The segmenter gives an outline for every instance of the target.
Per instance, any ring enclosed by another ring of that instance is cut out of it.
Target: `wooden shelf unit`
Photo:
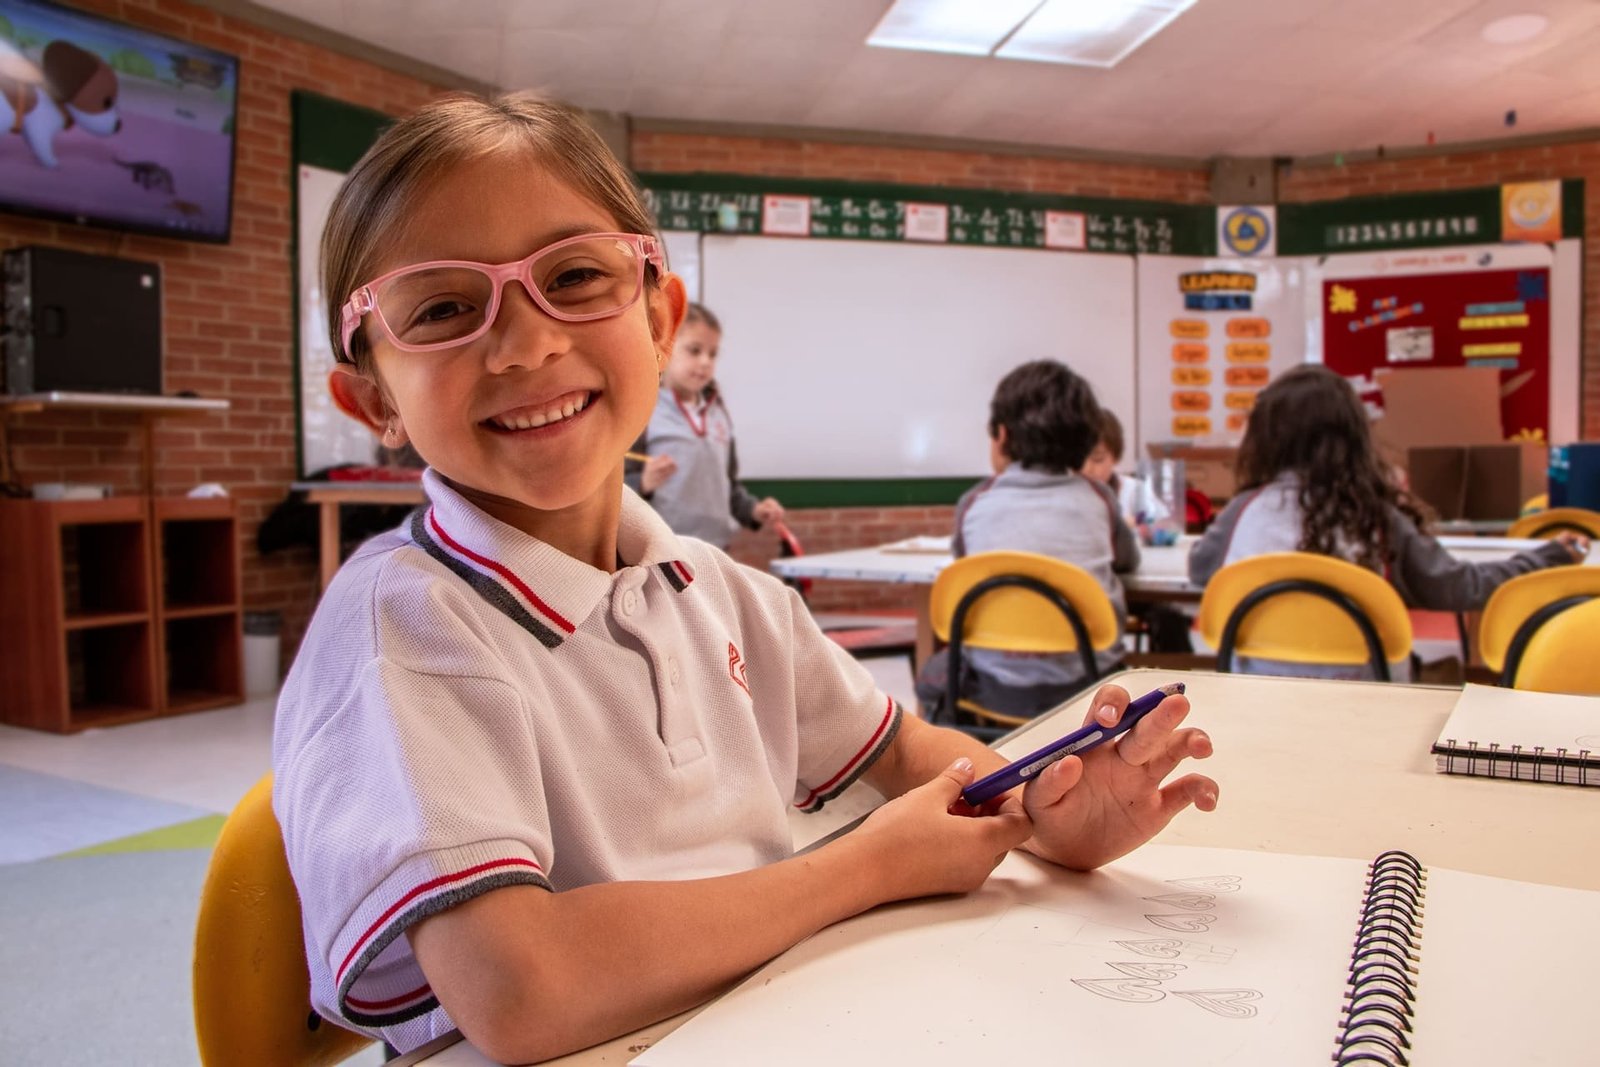
[[[131,496],[89,501],[0,500],[0,698],[0,722],[64,733],[241,701],[243,697],[241,580],[236,506],[234,500]]]

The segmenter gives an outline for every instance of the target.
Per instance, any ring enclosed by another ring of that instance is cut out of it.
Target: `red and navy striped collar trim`
[[[433,507],[413,511],[410,526],[411,537],[424,550],[463,580],[488,603],[527,631],[548,648],[554,648],[575,631],[575,624],[552,607],[506,565],[468,548],[449,533],[439,521]]]

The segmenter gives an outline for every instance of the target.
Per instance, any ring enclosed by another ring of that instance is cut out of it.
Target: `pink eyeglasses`
[[[341,309],[341,361],[354,362],[351,341],[365,314],[373,313],[383,334],[399,350],[411,352],[431,351],[466,344],[486,334],[498,316],[504,284],[516,279],[543,312],[563,322],[585,322],[617,315],[639,299],[647,262],[661,275],[666,262],[656,237],[639,234],[597,232],[555,242],[518,261],[495,265],[466,261],[430,261],[397,269],[359,287]]]

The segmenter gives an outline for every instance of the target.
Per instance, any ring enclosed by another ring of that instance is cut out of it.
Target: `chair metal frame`
[[[1355,624],[1368,650],[1368,659],[1378,681],[1391,682],[1389,665],[1375,625],[1360,604],[1347,594],[1327,584],[1310,579],[1298,578],[1270,582],[1243,596],[1230,613],[1224,625],[1217,652],[1217,671],[1230,674],[1239,629],[1251,611],[1265,601],[1277,596],[1292,593],[1303,593],[1318,597],[1341,609]]]
[[[1550,602],[1530,613],[1517,628],[1508,646],[1498,685],[1509,688],[1515,688],[1516,677],[1527,649],[1536,634],[1547,622],[1566,611],[1596,598],[1589,595],[1575,595]]]

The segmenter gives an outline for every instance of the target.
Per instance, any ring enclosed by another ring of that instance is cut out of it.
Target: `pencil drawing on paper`
[[[1212,914],[1147,914],[1143,917],[1153,924],[1163,928],[1180,932],[1207,932],[1212,924],[1217,921],[1217,916]]]
[[[1130,952],[1150,958],[1174,960],[1180,958],[1197,962],[1214,963],[1229,963],[1234,955],[1233,948],[1216,946],[1170,938],[1156,939],[1118,940],[1113,943]]]
[[[1223,1018],[1234,1019],[1247,1019],[1257,1016],[1255,1002],[1262,999],[1262,992],[1253,989],[1239,988],[1189,991],[1173,990],[1173,994]]]
[[[1163,981],[1171,979],[1187,968],[1183,963],[1108,962],[1109,966],[1131,977]]]
[[[1099,996],[1127,1003],[1151,1003],[1161,1000],[1165,995],[1160,988],[1160,982],[1152,979],[1099,978],[1095,979],[1071,979],[1075,985]]]
[[[1191,892],[1147,896],[1140,899],[1191,911],[1209,911],[1215,906],[1216,898],[1214,894]]]
[[[1179,879],[1168,879],[1168,883],[1184,888],[1205,892],[1236,892],[1242,888],[1242,877],[1233,875],[1221,875],[1195,878]]]

